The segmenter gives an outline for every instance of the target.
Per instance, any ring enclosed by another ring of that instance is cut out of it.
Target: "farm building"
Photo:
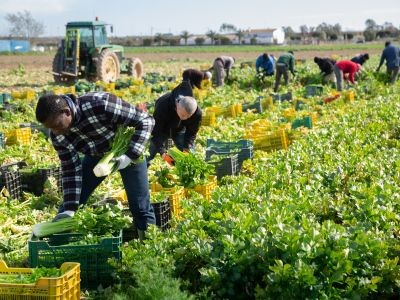
[[[285,35],[284,31],[280,28],[276,28],[278,29],[251,29],[245,32],[243,39],[243,41],[247,44],[283,44],[285,39]]]

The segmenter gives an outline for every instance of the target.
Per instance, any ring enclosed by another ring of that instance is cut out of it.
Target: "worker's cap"
[[[206,71],[205,74],[205,79],[211,80],[212,76],[212,73],[208,71]]]

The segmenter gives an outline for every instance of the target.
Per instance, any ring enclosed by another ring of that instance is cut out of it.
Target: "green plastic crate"
[[[38,238],[32,235],[28,242],[29,254],[29,262],[31,267],[54,267],[58,268],[65,262],[79,262],[81,267],[81,285],[85,288],[96,288],[101,284],[104,288],[114,283],[112,274],[116,270],[108,263],[108,259],[113,258],[120,262],[122,257],[120,247],[122,243],[122,229],[116,237],[103,238],[99,244],[89,245],[72,245],[69,243],[79,242],[84,237],[80,234],[67,233],[63,234],[57,234],[44,238]]]

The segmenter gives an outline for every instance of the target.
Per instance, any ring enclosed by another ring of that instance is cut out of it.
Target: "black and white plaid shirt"
[[[133,160],[138,159],[145,149],[145,144],[149,139],[155,123],[153,117],[144,112],[138,110],[132,105],[126,102],[112,94],[106,93],[88,93],[78,98],[75,103],[76,110],[71,128],[69,133],[65,135],[57,135],[51,134],[51,139],[61,161],[63,176],[64,206],[64,210],[75,210],[78,208],[82,184],[82,166],[78,153],[94,156],[102,157],[106,152],[110,150],[110,146],[117,129],[119,125],[135,127],[135,131],[126,154],[129,157]]]

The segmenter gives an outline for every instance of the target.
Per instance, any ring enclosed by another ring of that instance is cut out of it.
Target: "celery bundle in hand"
[[[108,175],[114,172],[118,169],[118,162],[116,158],[126,153],[134,131],[134,127],[128,127],[120,126],[118,128],[111,145],[111,150],[104,155],[104,156],[98,163],[93,170],[94,174],[98,177],[103,177]]]

